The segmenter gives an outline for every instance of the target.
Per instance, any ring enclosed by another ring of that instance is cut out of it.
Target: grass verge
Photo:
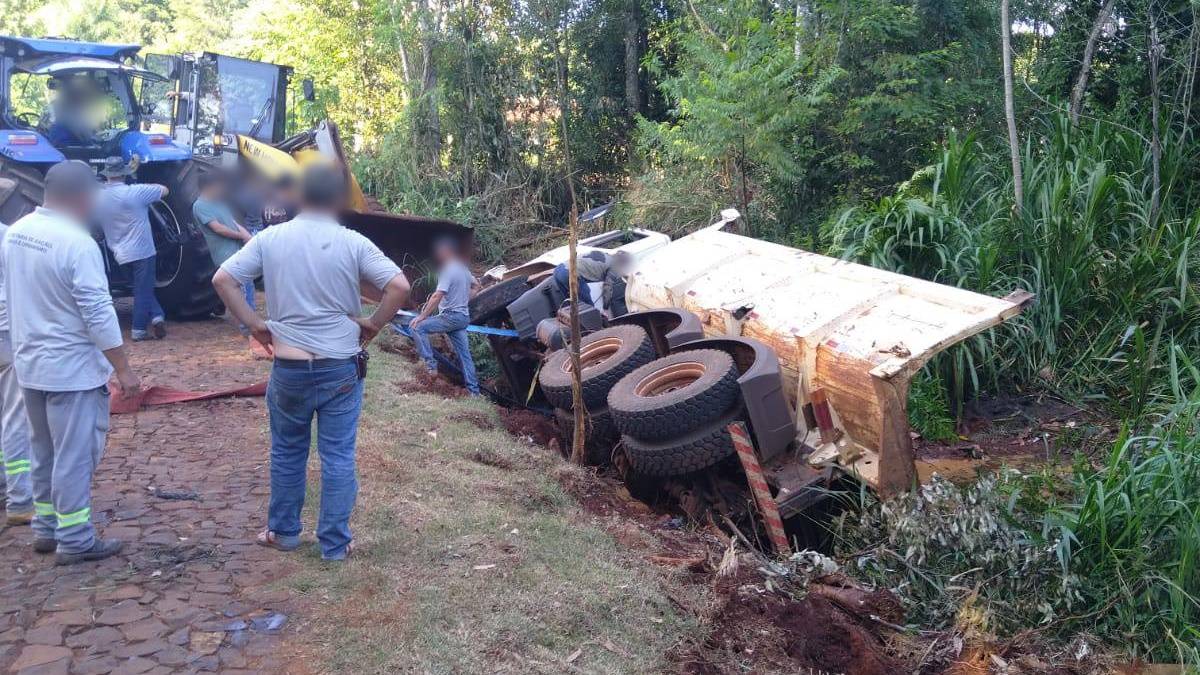
[[[322,563],[313,545],[305,545],[294,570],[280,582],[299,596],[302,611],[298,649],[312,670],[324,672],[660,672],[667,668],[663,655],[697,628],[696,618],[676,607],[703,604],[704,587],[691,585],[644,561],[588,517],[555,479],[562,462],[550,451],[509,435],[500,425],[495,409],[485,401],[447,398],[415,391],[415,367],[400,356],[376,350],[372,359],[358,444],[360,493],[353,524],[357,548],[354,559],[340,565]],[[320,487],[314,452],[305,522],[311,528]]]

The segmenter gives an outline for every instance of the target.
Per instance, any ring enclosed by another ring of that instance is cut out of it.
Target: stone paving
[[[81,673],[270,672],[284,669],[274,653],[287,630],[288,594],[270,585],[288,563],[284,555],[253,545],[254,534],[263,526],[268,487],[265,409],[262,399],[223,400],[148,408],[135,415],[113,416],[108,445],[94,484],[93,518],[103,536],[121,538],[127,543],[121,557],[72,567],[55,567],[52,557],[33,554],[29,527],[0,529],[0,671],[27,674]],[[248,384],[266,377],[268,364],[253,360],[244,340],[224,321],[173,324],[167,341],[132,344],[132,362],[145,383],[195,390]]]

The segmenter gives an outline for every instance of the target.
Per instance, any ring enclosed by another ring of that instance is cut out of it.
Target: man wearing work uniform
[[[307,167],[301,178],[301,211],[295,219],[266,229],[220,267],[212,282],[228,308],[274,356],[267,397],[271,435],[271,489],[267,529],[256,539],[261,545],[285,551],[299,547],[312,421],[317,418],[317,449],[321,464],[321,495],[317,535],[324,560],[343,560],[351,551],[349,521],[357,493],[355,450],[357,427],[362,401],[365,363],[358,354],[408,299],[409,285],[399,268],[365,237],[340,225],[336,218],[349,193],[345,173],[335,166],[320,164]],[[246,302],[241,285],[261,275],[264,281],[268,320],[261,319]],[[361,316],[361,293],[380,302],[370,319]]]
[[[141,383],[130,367],[110,295],[101,252],[87,230],[99,187],[91,167],[72,159],[52,166],[45,176],[45,205],[14,223],[3,238],[3,263],[16,373],[21,386],[31,433],[34,550],[42,554],[57,551],[56,562],[63,565],[109,557],[121,550],[121,541],[97,539],[91,520],[91,481],[105,445],[109,412],[108,382],[114,371],[124,397],[138,394]]]
[[[439,238],[434,245],[433,255],[439,266],[438,280],[435,292],[430,296],[420,312],[408,325],[417,351],[431,374],[437,374],[437,366],[429,336],[436,333],[446,334],[460,362],[465,386],[471,395],[480,395],[479,384],[469,345],[467,330],[469,323],[469,301],[473,290],[478,287],[478,283],[463,260],[458,242],[451,238]],[[439,312],[432,317],[435,308]]]
[[[124,179],[136,170],[136,163],[127,163],[119,157],[109,157],[101,173],[107,179],[99,198],[97,218],[104,232],[107,244],[118,264],[126,266],[132,277],[134,303],[131,334],[132,341],[162,339],[166,335],[163,310],[155,296],[156,274],[156,253],[149,217],[149,207],[167,196],[168,188],[157,184],[126,184]]]
[[[0,468],[0,485],[3,485],[6,498],[6,524],[10,526],[27,525],[32,521],[34,510],[30,474],[31,468],[29,432],[23,398],[13,365],[12,347],[6,303],[4,297],[4,279],[2,259],[0,259],[0,454],[2,461]],[[9,227],[0,224],[0,246]]]

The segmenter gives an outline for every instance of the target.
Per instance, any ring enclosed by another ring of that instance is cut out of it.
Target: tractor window
[[[270,143],[274,130],[277,106],[282,106],[284,102],[275,100],[278,66],[223,56],[214,56],[204,60],[200,79],[201,89],[197,129],[199,138],[210,137],[219,130],[224,133],[248,135]]]
[[[142,121],[146,130],[170,134],[175,110],[175,102],[172,97],[176,91],[175,57],[158,54],[147,54],[144,64],[145,69],[168,79],[161,81],[148,78],[141,80],[140,95],[140,102],[142,113]]]
[[[83,145],[110,138],[128,127],[129,121],[120,80],[115,85],[104,72],[79,72],[51,75],[16,72],[10,79],[10,89],[12,93],[11,114],[22,123],[48,134],[54,143],[64,145]]]

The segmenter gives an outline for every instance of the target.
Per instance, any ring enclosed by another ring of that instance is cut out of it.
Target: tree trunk
[[[426,160],[432,165],[440,164],[441,146],[440,113],[437,98],[438,70],[434,55],[438,26],[438,21],[431,18],[428,0],[421,0],[421,18],[419,23],[421,30],[422,73],[420,94],[421,116],[421,140],[426,156]]]
[[[1097,15],[1086,43],[1082,58],[1079,74],[1072,89],[1070,100],[1070,117],[1072,125],[1078,124],[1091,67],[1096,43],[1104,27],[1109,20],[1116,0],[1106,0]]]
[[[626,107],[627,113],[631,121],[639,114],[641,106],[639,69],[640,71],[641,14],[640,0],[627,0],[625,23],[624,46],[625,90]]]
[[[1014,184],[1014,213],[1020,214],[1023,203],[1023,182],[1019,139],[1017,133],[1013,87],[1013,77],[1011,35],[1011,22],[1009,10],[1009,0],[1001,0],[1000,14],[1002,47],[1004,90],[1005,111],[1007,124]]]

